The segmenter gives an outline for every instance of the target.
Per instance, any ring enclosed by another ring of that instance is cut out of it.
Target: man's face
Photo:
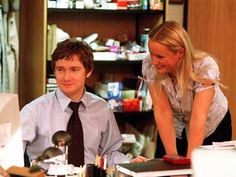
[[[73,55],[70,60],[66,60],[64,59],[58,60],[55,64],[55,76],[59,87],[65,95],[66,95],[70,98],[75,101],[79,101],[83,95],[86,78],[88,78],[91,74],[91,72],[87,73],[78,56],[77,55]]]

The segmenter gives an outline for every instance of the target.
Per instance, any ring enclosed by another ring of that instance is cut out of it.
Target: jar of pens
[[[86,164],[85,172],[85,176],[88,177],[106,177],[107,175],[106,171],[107,167],[107,160],[106,156],[102,157],[103,156],[96,155],[95,164]]]
[[[31,168],[30,167],[30,172],[44,171],[47,177],[51,176],[52,177],[64,176],[67,177],[108,177],[107,172],[107,155],[104,156],[96,155],[94,163],[88,164],[78,167],[71,164],[68,164],[68,147],[71,143],[72,139],[69,133],[65,131],[60,130],[55,133],[52,137],[52,142],[54,145],[53,147],[49,147],[45,149],[43,153],[33,162]]]

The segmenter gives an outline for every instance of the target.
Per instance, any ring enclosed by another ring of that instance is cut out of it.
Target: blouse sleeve
[[[219,68],[215,60],[212,58],[208,56],[200,60],[194,64],[195,74],[199,77],[206,79],[212,80],[215,81],[219,81]],[[210,88],[214,88],[216,87],[216,83],[213,83],[209,85],[204,85],[204,84],[199,82],[195,82],[193,88],[195,93],[197,93],[206,90]]]
[[[151,60],[150,55],[148,55],[143,59],[142,64],[142,74],[144,78],[145,78],[148,83],[154,83],[156,80],[156,70],[155,66],[151,64]]]

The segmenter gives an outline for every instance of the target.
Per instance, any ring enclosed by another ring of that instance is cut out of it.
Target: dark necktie
[[[67,126],[67,132],[71,135],[72,139],[72,143],[69,145],[68,150],[68,163],[78,167],[81,165],[84,165],[84,147],[83,132],[83,128],[78,114],[78,110],[81,102],[78,103],[74,102],[70,102],[69,106],[73,111]]]

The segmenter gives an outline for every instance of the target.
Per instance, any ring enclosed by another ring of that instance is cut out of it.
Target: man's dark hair
[[[54,72],[55,70],[55,65],[56,61],[64,59],[65,60],[71,60],[71,58],[74,54],[75,55],[79,56],[80,61],[83,65],[85,68],[87,73],[93,70],[94,65],[93,62],[93,55],[91,47],[86,43],[82,41],[79,41],[73,38],[69,38],[71,39],[67,39],[59,43],[58,44],[52,55],[52,59],[51,66]]]

